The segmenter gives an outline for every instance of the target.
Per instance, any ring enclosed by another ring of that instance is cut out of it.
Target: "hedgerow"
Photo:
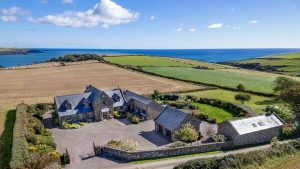
[[[12,152],[12,156],[10,164],[11,169],[12,168],[17,168],[17,167],[22,165],[29,157],[28,147],[26,139],[26,132],[25,127],[26,123],[26,119],[27,105],[23,104],[18,104],[16,110],[16,119],[14,127],[13,135]]]
[[[259,150],[246,153],[237,154],[233,155],[230,155],[219,158],[201,159],[189,161],[183,164],[176,166],[175,169],[236,169],[245,168],[245,167],[250,165],[255,166],[259,166],[263,165],[266,160],[278,157],[282,157],[287,155],[291,155],[296,153],[300,151],[300,141],[290,141],[292,142],[282,144],[275,146],[269,148],[265,150]]]

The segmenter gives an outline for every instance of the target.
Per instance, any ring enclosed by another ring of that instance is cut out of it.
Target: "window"
[[[262,126],[266,125],[262,122],[259,122],[257,123],[261,126]]]
[[[112,100],[115,102],[119,102],[120,100],[120,96],[115,93],[114,93],[112,97]]]
[[[255,127],[256,127],[258,126],[254,123],[251,124]]]

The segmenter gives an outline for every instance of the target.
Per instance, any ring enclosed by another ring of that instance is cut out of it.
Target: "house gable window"
[[[63,107],[67,110],[71,110],[72,108],[72,106],[66,99],[63,105]]]
[[[90,107],[90,103],[85,97],[82,101],[82,103],[84,106],[85,107]]]
[[[115,102],[119,102],[120,100],[120,96],[118,94],[114,93],[112,96],[112,100]]]

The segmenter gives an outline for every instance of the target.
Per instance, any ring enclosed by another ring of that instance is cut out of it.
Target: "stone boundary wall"
[[[134,151],[130,152],[113,148],[106,146],[94,146],[95,153],[98,157],[99,156],[103,155],[111,158],[116,159],[128,161],[134,161],[152,159],[170,157],[183,155],[200,153],[207,152],[216,151],[224,149],[232,148],[231,143],[229,142],[219,142],[217,143],[212,143],[197,145],[187,146],[175,148],[166,148],[150,150],[136,151]]]

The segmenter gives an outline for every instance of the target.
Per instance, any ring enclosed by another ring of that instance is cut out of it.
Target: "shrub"
[[[172,102],[171,101],[170,106],[174,107],[178,109],[183,109],[185,107],[189,107],[190,104],[188,102],[184,101],[175,101],[177,102]]]
[[[138,145],[137,142],[136,142],[132,140],[123,141],[117,140],[111,139],[113,140],[111,140],[106,144],[110,147],[120,149],[126,151],[132,151],[136,150]]]
[[[280,132],[280,138],[286,139],[284,138],[290,138],[296,135],[296,132],[297,128],[294,128],[294,127],[290,125],[287,125],[283,127]]]
[[[175,142],[169,145],[168,147],[173,148],[183,147],[189,144],[186,143],[181,141],[176,141],[178,142]]]
[[[122,119],[127,118],[127,114],[125,113],[120,113],[116,111],[114,112],[113,113],[114,118],[118,119]]]
[[[160,100],[162,97],[162,93],[160,91],[156,90],[155,89],[151,95],[151,98],[154,100]]]
[[[196,96],[188,95],[186,96],[186,100],[193,102],[196,102],[197,101],[197,97]]]
[[[180,96],[175,94],[165,94],[162,98],[163,100],[176,101],[180,98]]]
[[[198,107],[194,105],[190,104],[192,105],[189,105],[189,109],[194,110],[196,110]]]
[[[140,123],[140,121],[139,117],[135,116],[133,116],[130,121],[131,121],[132,124],[136,124]]]
[[[239,84],[235,87],[240,91],[245,91],[245,86],[243,84]]]
[[[42,134],[45,130],[45,129],[43,125],[44,124],[38,123],[34,126],[35,135],[36,134]]]
[[[75,123],[71,123],[63,122],[63,128],[68,129],[76,129],[80,128],[80,125]]]
[[[28,143],[35,144],[37,143],[37,139],[34,134],[27,134],[26,136],[26,140]]]
[[[224,135],[220,135],[220,134],[215,133],[211,135],[210,134],[210,138],[215,142],[224,142],[225,140],[225,136]]]
[[[245,101],[250,101],[251,99],[251,95],[247,94],[237,94],[234,96],[235,100],[240,101],[242,105],[243,105]]]
[[[175,137],[180,140],[184,142],[192,142],[198,140],[199,136],[199,134],[197,130],[189,123],[187,123],[183,125],[179,130],[175,131]]]

